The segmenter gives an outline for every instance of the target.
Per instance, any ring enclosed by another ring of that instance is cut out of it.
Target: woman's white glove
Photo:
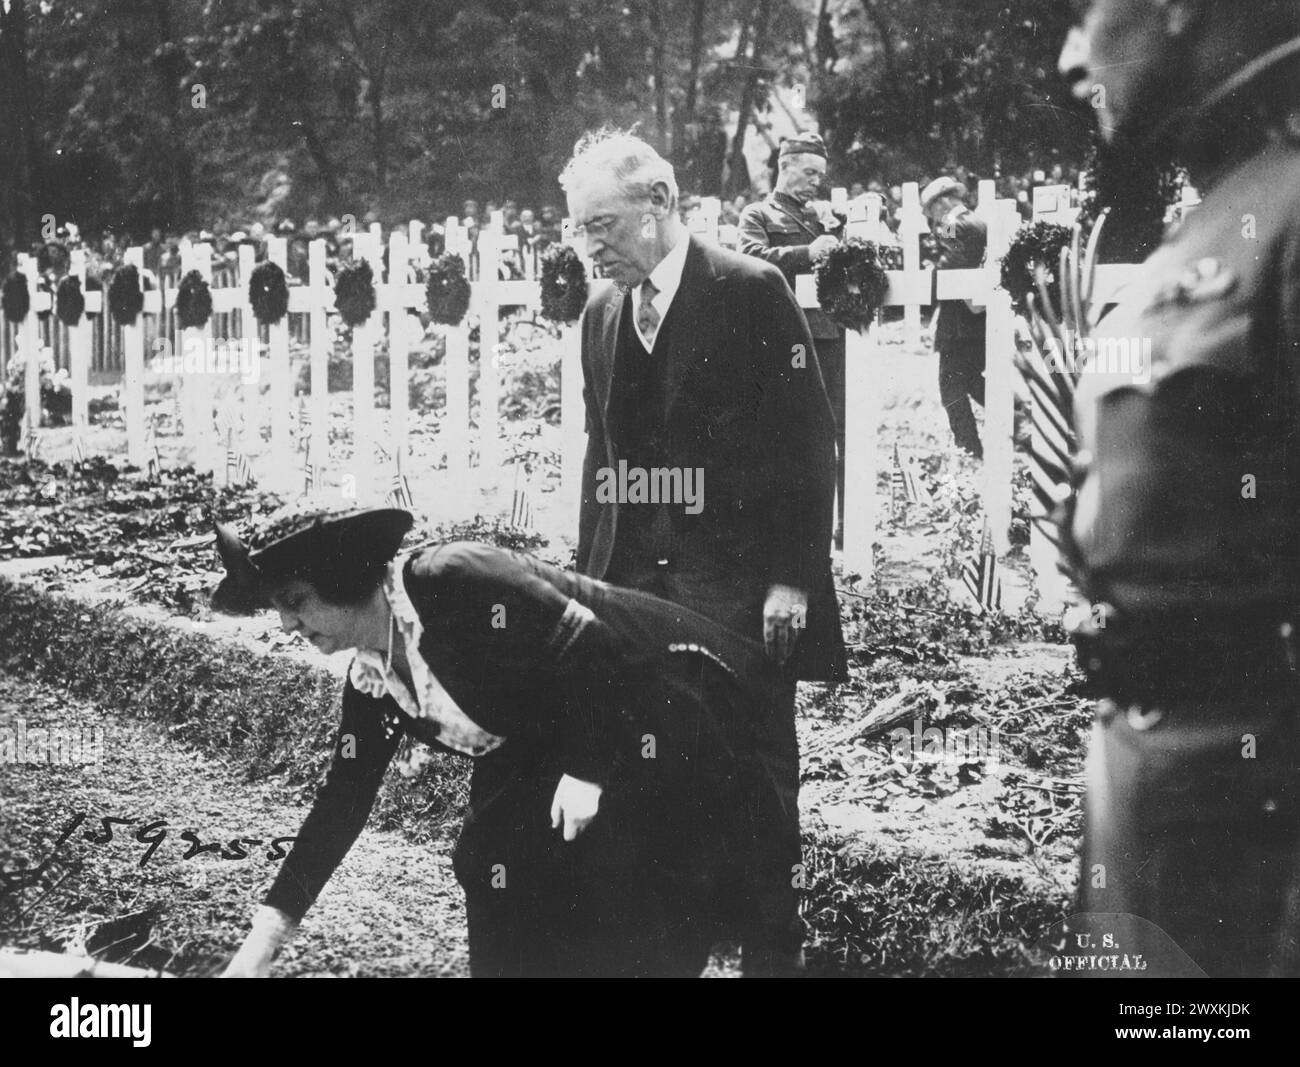
[[[585,830],[597,813],[602,787],[597,784],[576,779],[566,774],[560,780],[551,805],[552,829],[563,827],[563,840],[572,842]]]
[[[298,926],[297,922],[276,908],[263,905],[255,912],[249,933],[221,976],[225,978],[260,978],[268,976],[272,962],[281,947],[292,937]]]

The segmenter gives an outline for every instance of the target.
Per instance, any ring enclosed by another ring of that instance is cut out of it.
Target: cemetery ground
[[[272,615],[241,622],[212,616],[202,601],[219,578],[207,517],[235,518],[275,506],[272,497],[186,475],[169,382],[147,381],[164,471],[158,479],[93,462],[77,471],[9,460],[0,469],[0,728],[104,726],[102,764],[0,763],[0,946],[79,951],[184,975],[211,974],[234,949],[276,867],[266,844],[231,850],[230,838],[270,839],[295,834],[324,766],[346,654],[329,660],[279,631]],[[981,617],[960,583],[960,568],[979,543],[979,467],[954,451],[938,400],[934,354],[902,343],[897,326],[887,323],[878,353],[882,407],[880,491],[883,506],[873,577],[837,573],[853,678],[835,690],[803,684],[799,698],[805,867],[799,872],[813,974],[1003,976],[1041,972],[1038,944],[1069,911],[1080,822],[1080,772],[1090,707],[1060,626],[1036,612],[1025,555],[1027,491],[1018,482],[1012,553],[1002,566],[1005,613]],[[391,771],[371,822],[276,967],[278,975],[452,975],[465,973],[463,901],[448,860],[464,797],[464,769],[452,758],[421,761],[416,754]],[[439,469],[440,370],[436,346],[414,358],[409,480],[421,522],[414,539],[487,539],[569,564],[577,518],[559,483],[558,381],[553,337],[541,328],[515,328],[501,349],[504,489],[493,497]],[[930,501],[888,506],[893,444],[917,460]],[[350,396],[342,377],[331,395],[331,458],[322,477],[336,485],[346,460]],[[125,451],[110,382],[94,407],[91,451]],[[71,431],[45,430],[41,455],[51,464],[67,464]],[[518,530],[509,520],[515,485],[526,489],[534,525]],[[83,833],[106,816],[135,820],[98,845]],[[721,945],[709,973],[736,974],[735,947]],[[467,493],[484,517],[458,522]],[[86,823],[54,848],[78,813]]]

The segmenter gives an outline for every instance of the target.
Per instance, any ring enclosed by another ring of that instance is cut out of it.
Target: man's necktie
[[[648,346],[652,349],[660,322],[660,314],[651,302],[659,291],[647,277],[641,288],[641,295],[637,315],[638,326]]]

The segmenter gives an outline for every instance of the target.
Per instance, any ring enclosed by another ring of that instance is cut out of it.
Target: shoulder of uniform
[[[745,254],[735,250],[713,246],[703,246],[712,263],[715,274],[719,277],[738,280],[744,282],[770,282],[774,279],[784,282],[784,277],[779,269],[761,258]]]

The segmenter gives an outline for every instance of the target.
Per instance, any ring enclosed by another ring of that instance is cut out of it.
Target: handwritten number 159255
[[[249,858],[248,846],[254,848],[268,843],[263,838],[237,837],[224,842],[215,841],[204,844],[197,833],[186,829],[178,837],[189,846],[180,860],[188,860],[205,853],[211,853],[223,860],[239,860]],[[148,846],[139,861],[139,866],[143,868],[168,835],[168,820],[157,819],[139,826],[133,835],[135,841]],[[99,819],[100,830],[87,829],[82,835],[83,840],[95,845],[109,844],[114,838],[114,826],[128,826],[142,821],[137,819],[105,816]],[[271,839],[265,855],[268,861],[283,860],[287,854],[283,846],[296,840],[296,836],[282,836]],[[88,817],[83,813],[78,813],[64,828],[60,836],[61,841],[66,840]]]

